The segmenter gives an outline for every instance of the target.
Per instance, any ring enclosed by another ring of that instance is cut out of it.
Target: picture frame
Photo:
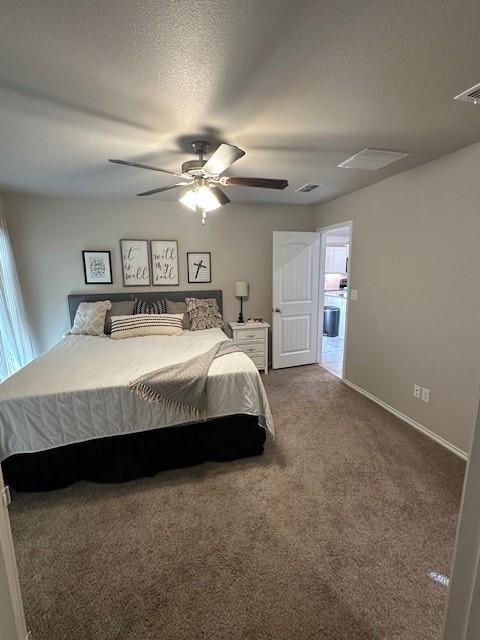
[[[91,250],[83,250],[82,255],[83,265],[85,284],[89,285],[102,284],[113,284],[111,260],[111,252],[108,250],[101,250],[97,251]]]
[[[211,283],[211,252],[187,252],[187,263],[188,283]]]
[[[121,239],[120,244],[123,279],[123,284],[125,287],[132,286],[150,286],[151,282],[148,240],[128,239]]]
[[[152,281],[152,286],[179,286],[179,280],[178,244],[177,240],[150,240],[150,253],[151,259]]]

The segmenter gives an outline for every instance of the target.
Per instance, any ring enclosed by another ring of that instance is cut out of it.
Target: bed
[[[193,465],[209,460],[226,461],[262,453],[267,431],[273,432],[273,423],[268,402],[260,376],[253,362],[243,352],[230,353],[213,361],[207,377],[208,410],[200,421],[182,410],[149,402],[132,393],[127,383],[139,376],[176,362],[182,362],[205,351],[227,337],[220,328],[186,332],[180,336],[148,336],[115,340],[108,337],[67,335],[55,346],[0,385],[0,453],[5,481],[18,491],[46,490],[63,487],[81,479],[97,482],[120,482],[156,473],[161,470]],[[215,297],[221,310],[221,292],[217,291],[136,294],[146,299],[161,296],[182,301],[185,297]],[[68,296],[71,321],[79,302],[104,299],[126,300],[132,297],[128,294]]]

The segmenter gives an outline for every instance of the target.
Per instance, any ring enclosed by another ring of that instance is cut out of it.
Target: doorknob
[[[277,313],[281,313],[281,309],[277,307],[275,309],[276,314]]]

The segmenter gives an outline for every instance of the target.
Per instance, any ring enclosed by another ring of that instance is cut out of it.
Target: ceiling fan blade
[[[210,186],[210,189],[216,197],[222,206],[230,203],[231,201],[227,196],[219,187],[215,186]]]
[[[119,160],[120,159],[109,159],[108,161],[112,163],[127,166],[144,169],[151,170],[159,172],[166,173],[177,176],[182,176],[182,174],[169,170],[159,168],[144,164],[135,162]]]
[[[222,180],[222,184],[230,186],[241,186],[276,189],[283,190],[288,186],[288,180],[276,179],[253,178],[237,177],[227,177]]]
[[[204,170],[214,175],[219,175],[225,171],[230,166],[239,159],[245,155],[245,152],[241,149],[235,146],[227,144],[221,144],[212,155],[206,163],[204,167]]]
[[[192,183],[186,182],[180,182],[175,184],[162,187],[136,194],[138,196],[147,196],[166,191],[183,186],[185,186],[190,184]]]

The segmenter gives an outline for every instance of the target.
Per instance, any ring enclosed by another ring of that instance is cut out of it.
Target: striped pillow
[[[111,321],[111,339],[119,339],[152,335],[181,335],[183,332],[182,326],[183,314],[139,314],[135,315],[112,316]]]
[[[111,335],[114,340],[118,340],[122,338],[135,338],[139,336],[180,336],[183,332],[182,325],[183,315],[179,314],[157,313],[138,313],[137,315],[129,316],[112,316],[112,331]]]
[[[164,314],[167,312],[166,303],[166,299],[160,299],[156,301],[148,302],[142,299],[134,298],[134,314]]]

